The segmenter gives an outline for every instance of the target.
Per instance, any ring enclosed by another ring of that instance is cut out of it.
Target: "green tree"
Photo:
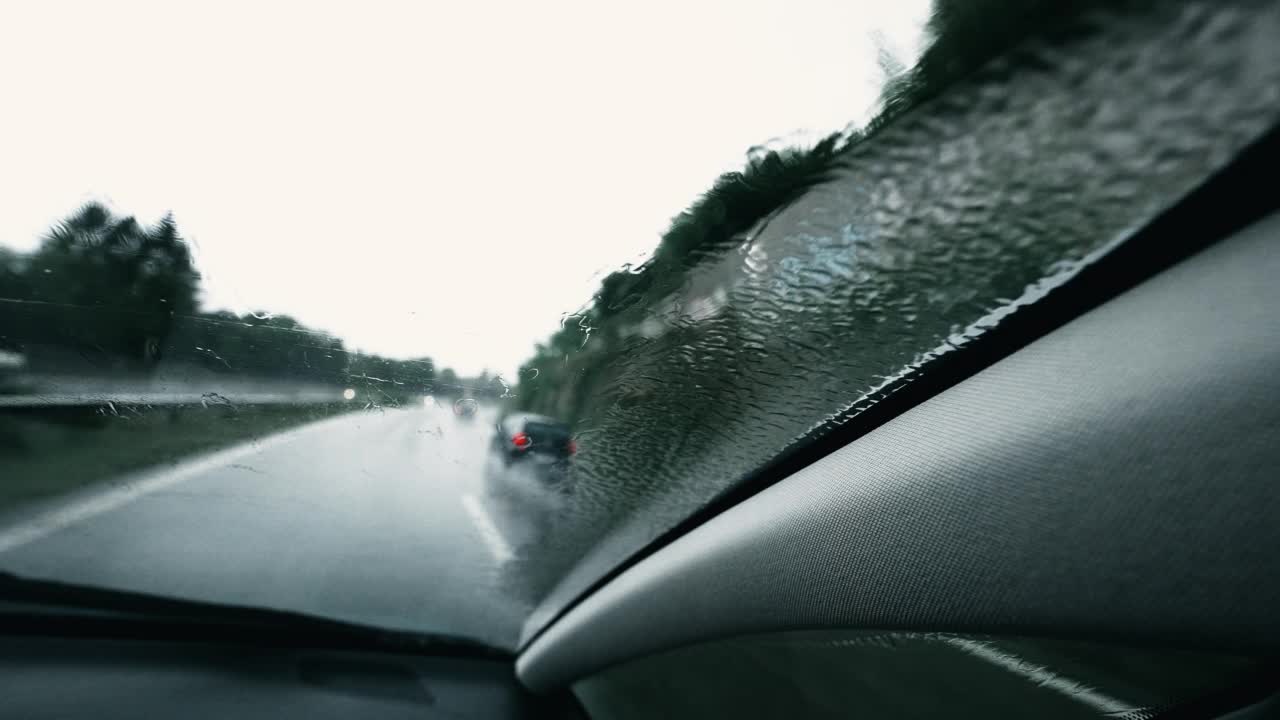
[[[21,302],[31,296],[25,270],[25,259],[21,255],[6,248],[0,248],[0,318],[15,319],[23,310]],[[21,349],[22,344],[18,335],[19,327],[10,322],[0,323],[0,350],[12,351]]]
[[[142,227],[133,217],[116,218],[104,205],[90,203],[53,228],[25,265],[24,299],[47,303],[44,321],[58,321],[59,340],[70,347],[89,348],[133,366],[153,368],[174,324],[175,316],[196,310],[199,279],[188,248],[170,215],[151,228]],[[27,340],[50,340],[47,330]]]
[[[447,397],[460,397],[463,389],[459,378],[455,372],[450,368],[445,368],[439,374],[433,384],[435,394]]]

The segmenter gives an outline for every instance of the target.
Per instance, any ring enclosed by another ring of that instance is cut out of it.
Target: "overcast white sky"
[[[283,312],[343,337],[350,346],[400,357],[428,355],[466,375],[486,368],[509,374],[557,326],[562,313],[581,307],[606,272],[648,256],[668,222],[723,171],[741,167],[747,147],[797,131],[828,132],[865,116],[877,99],[879,72],[871,32],[879,31],[911,62],[930,0],[843,0],[579,2],[418,2],[6,2],[0,18],[0,244],[30,250],[50,224],[92,199],[149,222],[171,210],[196,251],[206,307]]]

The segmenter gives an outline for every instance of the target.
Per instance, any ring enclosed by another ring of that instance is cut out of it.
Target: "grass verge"
[[[134,471],[174,464],[192,456],[261,438],[293,427],[353,410],[357,405],[337,403],[320,405],[198,406],[116,408],[113,413],[94,408],[36,408],[0,413],[0,512],[25,503],[63,494]]]

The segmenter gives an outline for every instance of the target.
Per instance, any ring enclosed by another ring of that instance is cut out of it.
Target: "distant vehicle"
[[[490,464],[504,471],[512,469],[517,466],[531,470],[539,480],[556,483],[562,482],[566,477],[570,460],[577,450],[569,428],[566,424],[546,416],[522,413],[509,415],[497,423],[495,433],[490,445]]]
[[[463,398],[454,402],[453,409],[455,416],[465,419],[469,419],[475,416],[479,409],[479,405],[478,401],[472,398]]]

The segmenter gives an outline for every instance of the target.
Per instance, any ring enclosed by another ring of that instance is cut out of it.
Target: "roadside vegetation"
[[[0,485],[0,512],[17,505],[73,491],[109,479],[127,479],[132,472],[171,465],[191,456],[261,439],[284,430],[351,411],[351,405],[343,402],[301,405],[193,405],[158,408],[115,407],[107,408],[73,408],[0,414],[0,468],[4,469]]]
[[[600,405],[618,400],[605,390],[613,377],[610,367],[628,358],[645,340],[628,331],[649,318],[659,318],[664,302],[684,286],[693,270],[707,265],[756,234],[771,217],[829,179],[837,168],[848,165],[854,152],[900,116],[936,97],[940,92],[1031,35],[1051,35],[1072,32],[1071,18],[1100,4],[1101,0],[936,0],[926,28],[927,46],[912,68],[884,49],[879,60],[885,76],[880,110],[865,127],[849,127],[807,146],[767,150],[753,147],[742,170],[724,174],[715,179],[708,191],[675,217],[645,264],[606,275],[591,301],[567,318],[561,329],[535,348],[534,354],[521,366],[513,404],[524,410],[552,414],[579,425],[603,409]]]

